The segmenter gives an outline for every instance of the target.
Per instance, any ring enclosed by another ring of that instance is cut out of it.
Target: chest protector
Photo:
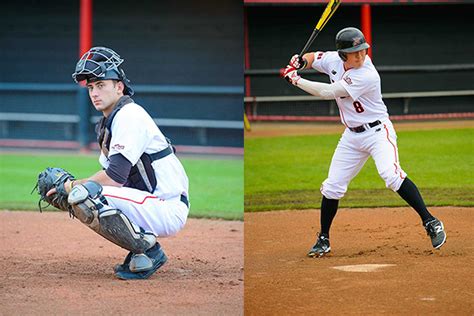
[[[133,165],[127,178],[127,180],[124,186],[129,187],[148,192],[153,193],[157,184],[156,176],[152,164],[153,161],[163,158],[175,152],[174,148],[171,144],[170,140],[166,138],[169,146],[163,150],[152,154],[143,153],[135,165]],[[135,102],[128,96],[124,96],[119,99],[118,103],[112,113],[107,117],[102,117],[100,121],[96,124],[96,129],[98,143],[104,155],[108,158],[110,145],[112,134],[111,128],[113,120],[116,114],[122,109],[124,105]]]

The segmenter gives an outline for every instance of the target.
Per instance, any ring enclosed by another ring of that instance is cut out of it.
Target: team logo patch
[[[317,60],[321,59],[324,53],[323,52],[319,52],[316,58]]]
[[[361,37],[358,37],[354,38],[353,42],[353,46],[356,46],[361,44],[362,39]]]
[[[124,146],[125,145],[115,144],[111,147],[114,149],[118,151],[121,150],[122,150],[126,147]]]
[[[348,84],[351,85],[352,84],[352,80],[348,77],[346,77],[342,79]]]

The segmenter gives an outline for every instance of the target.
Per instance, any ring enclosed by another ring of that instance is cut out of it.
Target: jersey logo
[[[349,85],[353,84],[352,83],[352,80],[348,77],[343,78],[343,80]]]
[[[124,146],[125,145],[115,144],[111,147],[114,149],[118,151],[121,150],[122,150],[126,147]]]
[[[323,52],[319,52],[316,58],[317,60],[321,59],[324,53]]]

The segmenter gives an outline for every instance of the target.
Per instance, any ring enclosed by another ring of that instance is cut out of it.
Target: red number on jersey
[[[361,113],[364,112],[364,108],[362,106],[360,102],[356,101],[353,104],[354,107],[357,113]]]

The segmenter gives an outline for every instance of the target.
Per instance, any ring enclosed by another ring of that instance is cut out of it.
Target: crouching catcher
[[[96,127],[97,137],[101,152],[99,159],[102,169],[90,177],[83,179],[76,179],[73,175],[61,168],[46,168],[38,177],[37,189],[41,197],[39,205],[44,201],[61,210],[66,211],[97,233],[113,243],[129,251],[123,263],[115,266],[114,273],[119,279],[145,279],[149,277],[168,260],[156,238],[174,235],[184,227],[189,212],[188,177],[169,140],[162,133],[148,113],[131,98],[133,90],[121,66],[123,59],[113,50],[103,47],[95,47],[90,50],[78,61],[73,77],[76,82],[85,81],[94,107],[104,115]]]

